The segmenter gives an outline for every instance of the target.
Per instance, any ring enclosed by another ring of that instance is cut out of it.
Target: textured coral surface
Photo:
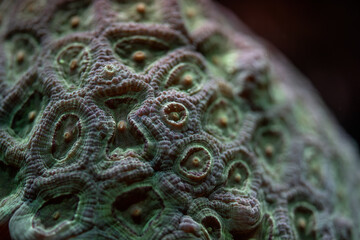
[[[0,7],[0,223],[1,239],[200,239],[337,239],[342,240],[359,239],[359,209],[360,195],[357,156],[351,143],[334,122],[305,80],[279,55],[268,50],[235,20],[219,7],[207,0],[2,0]]]

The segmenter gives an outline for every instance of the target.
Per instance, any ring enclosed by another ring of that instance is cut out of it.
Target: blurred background
[[[218,0],[218,2],[232,11],[255,33],[265,39],[280,50],[302,73],[310,79],[326,104],[335,115],[339,122],[356,141],[360,144],[360,23],[360,8],[357,1],[343,0],[321,0],[317,1],[311,0],[294,1],[284,0]]]

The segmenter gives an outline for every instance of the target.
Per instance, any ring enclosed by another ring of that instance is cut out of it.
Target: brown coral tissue
[[[102,240],[131,239],[174,240],[180,239],[315,240],[359,240],[360,214],[358,207],[360,201],[358,152],[355,145],[337,124],[309,83],[278,53],[252,34],[224,8],[208,0],[4,0],[0,4],[0,231],[2,239],[28,240],[43,239]]]

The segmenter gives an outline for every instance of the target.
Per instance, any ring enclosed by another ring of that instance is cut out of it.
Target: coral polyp
[[[0,3],[0,228],[2,239],[28,240],[35,239],[125,239],[165,239],[249,239],[270,240],[281,239],[306,240],[335,239],[342,240],[359,239],[360,219],[359,159],[354,145],[337,125],[309,84],[277,53],[255,37],[224,9],[209,0],[51,0],[5,0]]]

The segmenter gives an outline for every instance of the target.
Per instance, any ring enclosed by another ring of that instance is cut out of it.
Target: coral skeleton
[[[359,159],[355,145],[337,124],[309,83],[274,49],[254,35],[225,9],[209,0],[2,0],[0,5],[0,239],[29,240],[41,239],[154,240],[201,239],[318,240],[322,239],[359,240],[360,218]]]

